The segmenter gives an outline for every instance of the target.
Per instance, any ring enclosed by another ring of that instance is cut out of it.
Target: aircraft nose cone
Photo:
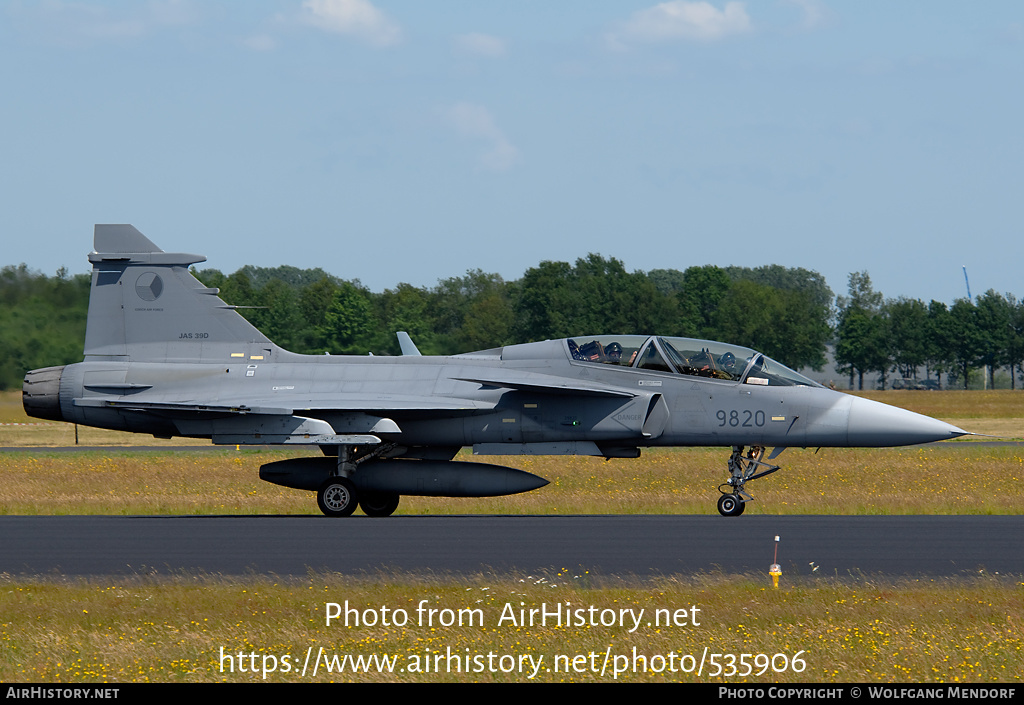
[[[907,410],[870,400],[853,397],[849,417],[849,445],[854,446],[890,446],[911,445],[955,438],[967,434],[964,430],[942,421]]]

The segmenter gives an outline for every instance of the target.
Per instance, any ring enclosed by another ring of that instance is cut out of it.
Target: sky
[[[882,294],[948,302],[965,295],[964,266],[975,296],[989,289],[1023,298],[1024,206],[1024,2],[785,0],[708,2],[403,0],[256,0],[50,1],[0,3],[0,265],[23,263],[44,273],[87,271],[94,223],[131,223],[165,250],[207,255],[207,265],[229,274],[243,265],[317,267],[380,292],[403,282],[425,287],[477,268],[513,280],[543,260],[574,261],[592,252],[621,260],[629,271],[716,265],[804,267],[822,273],[835,293],[846,293],[849,272],[866,271]]]

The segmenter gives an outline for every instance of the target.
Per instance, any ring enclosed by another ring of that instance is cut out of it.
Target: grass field
[[[773,591],[766,576],[696,575],[644,580],[574,574],[554,567],[548,574],[459,577],[441,575],[311,576],[300,581],[197,575],[145,576],[99,581],[69,581],[58,576],[18,577],[0,573],[0,682],[263,681],[262,668],[277,665],[266,681],[526,681],[534,670],[539,681],[802,682],[1020,682],[1024,677],[1024,586],[1019,575],[913,581],[872,578],[845,580],[783,577],[781,589]],[[309,451],[253,449],[55,452],[42,447],[74,444],[74,429],[65,423],[39,426],[0,426],[0,446],[36,446],[33,451],[0,453],[0,511],[10,514],[316,514],[314,495],[258,481],[259,464]],[[788,449],[779,459],[783,470],[748,487],[756,499],[746,513],[787,514],[1016,514],[1024,510],[1024,496],[1016,489],[1024,475],[1024,448],[963,442],[899,449]],[[498,499],[403,498],[399,513],[715,513],[716,486],[725,478],[726,449],[646,450],[642,459],[605,461],[586,457],[494,458],[548,478],[552,484],[535,492]],[[889,392],[864,395],[947,420],[971,431],[1019,438],[1024,424],[1024,392]],[[608,611],[700,608],[700,625],[671,626],[519,625],[498,622],[506,603],[516,610],[564,605]],[[365,615],[404,609],[412,618],[405,626],[326,626],[325,603],[346,601]],[[483,625],[418,625],[415,615],[422,599],[430,610],[479,610]],[[344,655],[395,659],[393,672],[322,670]],[[79,428],[79,443],[90,445],[158,445],[150,438]],[[0,424],[26,424],[18,396],[0,394]],[[326,656],[316,677],[298,674],[308,651],[316,656],[322,646]]]
[[[137,452],[0,452],[0,513],[12,514],[317,514],[314,493],[273,486],[258,479],[259,465],[299,454],[295,451],[230,449],[209,451]],[[748,514],[1013,514],[1024,512],[1024,493],[1004,491],[1024,479],[1024,448],[945,444],[923,448],[866,450],[860,449],[787,450],[779,459],[785,466],[776,474],[747,486],[755,499],[746,510]],[[546,477],[551,484],[534,492],[497,498],[403,497],[398,514],[716,514],[717,485],[725,480],[726,453],[721,449],[652,450],[639,459],[606,461],[588,457],[508,457],[493,460]]]
[[[1020,682],[1024,674],[1024,584],[984,577],[972,581],[838,582],[827,579],[773,589],[763,580],[733,576],[703,576],[591,585],[589,576],[554,570],[551,574],[469,578],[381,576],[359,580],[317,575],[290,584],[261,578],[234,582],[213,577],[61,584],[0,580],[0,682],[262,681],[265,667],[268,681],[515,681],[580,681],[766,683],[839,682]],[[628,616],[624,625],[603,626],[589,615],[565,625],[527,626],[500,619],[511,610],[563,607],[604,613],[645,609],[640,627]],[[338,671],[343,656],[394,658],[392,673],[373,666],[361,672]],[[364,621],[325,623],[326,605],[347,603]],[[312,665],[300,674],[308,650],[316,659],[322,647],[326,656],[314,678]],[[416,616],[419,607],[435,610],[432,624]],[[464,618],[443,626],[444,610]],[[239,653],[244,654],[247,673],[239,673]],[[382,607],[387,607],[393,622],[385,627]]]

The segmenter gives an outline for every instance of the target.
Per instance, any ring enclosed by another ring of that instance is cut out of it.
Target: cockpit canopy
[[[583,362],[614,365],[658,372],[687,375],[765,386],[822,386],[817,383],[752,349],[713,341],[673,337],[626,335],[579,336],[565,340],[571,359]]]

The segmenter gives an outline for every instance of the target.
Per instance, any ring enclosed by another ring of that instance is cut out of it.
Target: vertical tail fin
[[[164,252],[131,225],[106,225],[96,224],[93,251],[89,256],[93,269],[84,354],[93,359],[144,361],[201,360],[230,360],[277,349],[265,336],[217,296],[218,290],[206,288],[188,272],[188,267],[207,258],[198,255]]]

